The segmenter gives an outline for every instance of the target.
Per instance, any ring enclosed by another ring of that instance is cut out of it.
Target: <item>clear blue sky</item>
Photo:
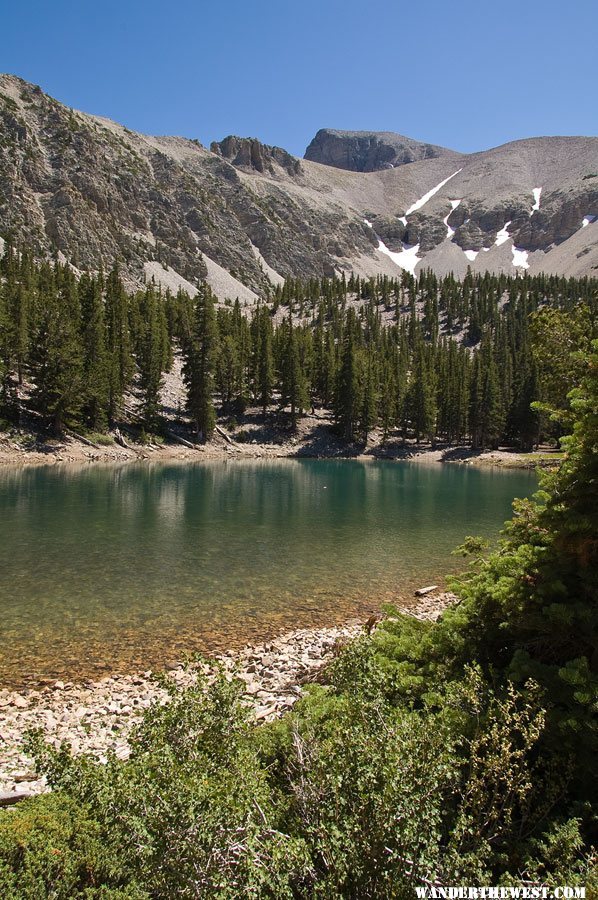
[[[231,133],[254,136],[300,155],[319,127],[390,130],[464,151],[483,149],[521,137],[552,134],[597,134],[596,57],[598,14],[597,0],[403,0],[228,0],[161,0],[4,0],[1,19],[0,70],[29,79],[69,106],[110,117],[135,130],[156,134],[180,134],[208,143]]]

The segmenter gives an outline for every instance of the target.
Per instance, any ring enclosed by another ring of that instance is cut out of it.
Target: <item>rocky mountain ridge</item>
[[[0,236],[12,236],[32,246],[40,256],[57,253],[80,269],[109,268],[117,259],[132,288],[152,278],[175,291],[180,287],[193,291],[199,279],[207,279],[218,295],[252,303],[283,278],[355,273],[366,276],[432,268],[440,274],[452,271],[460,278],[467,269],[576,275],[598,275],[598,138],[531,138],[470,156],[386,134],[356,145],[367,153],[355,162],[350,138],[345,157],[367,170],[350,170],[307,158],[300,160],[280,148],[266,146],[256,139],[230,136],[206,149],[199,142],[179,137],[154,137],[138,134],[112,121],[70,109],[14,75],[0,76]],[[339,142],[355,133],[333,132]]]
[[[319,130],[307,148],[305,154],[305,159],[351,171],[366,172],[392,168],[424,159],[447,157],[457,158],[463,154],[446,148],[417,141],[402,135],[388,132],[346,131],[325,128]]]

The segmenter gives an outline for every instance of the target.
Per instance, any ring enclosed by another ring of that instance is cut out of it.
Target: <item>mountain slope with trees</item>
[[[331,411],[339,440],[364,447],[376,427],[384,442],[469,444],[476,450],[505,444],[529,451],[541,441],[557,441],[564,426],[549,410],[566,415],[566,397],[577,377],[574,359],[562,349],[587,350],[596,329],[598,282],[539,277],[515,278],[468,274],[463,282],[424,273],[416,279],[406,273],[399,279],[291,279],[273,289],[270,302],[244,308],[238,301],[218,304],[206,284],[192,297],[181,290],[175,295],[152,283],[130,295],[116,266],[108,275],[77,275],[70,266],[60,262],[37,264],[30,252],[9,245],[0,262],[0,415],[17,426],[29,416],[58,436],[68,429],[100,432],[126,422],[132,403],[144,431],[159,435],[175,427],[191,441],[210,439],[218,415],[230,424],[250,407],[261,409],[261,421],[277,420],[292,434],[302,416],[317,409]],[[172,369],[175,357],[182,358],[187,416],[167,419],[161,400],[164,377]]]

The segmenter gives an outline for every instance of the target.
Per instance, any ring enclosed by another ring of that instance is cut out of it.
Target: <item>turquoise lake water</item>
[[[112,670],[143,669],[178,660],[186,651],[231,647],[293,628],[341,622],[353,616],[365,618],[385,602],[412,602],[414,587],[437,582],[463,564],[450,553],[469,533],[496,538],[514,497],[530,496],[537,482],[532,472],[433,464],[315,460],[233,461],[212,463],[0,469],[0,589],[1,617],[0,684],[31,684],[45,677],[98,677]]]

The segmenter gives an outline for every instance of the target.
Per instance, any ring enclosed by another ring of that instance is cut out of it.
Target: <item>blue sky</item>
[[[517,0],[413,0],[409,2],[360,0],[228,0],[171,0],[165,3],[154,0],[18,0],[5,0],[0,23],[0,69],[32,81],[69,106],[113,118],[132,129],[155,134],[181,134],[207,143],[231,133],[254,136],[300,155],[319,127],[394,131],[463,151],[483,149],[522,137],[552,134],[598,134],[595,63],[598,16],[597,0]]]

